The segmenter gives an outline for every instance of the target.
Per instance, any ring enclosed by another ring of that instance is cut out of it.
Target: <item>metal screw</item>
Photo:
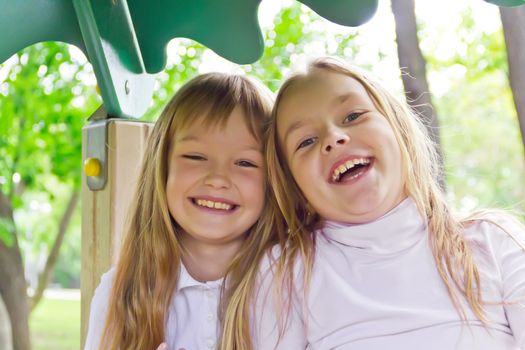
[[[126,80],[125,83],[125,92],[128,96],[130,92],[130,85],[128,80]]]

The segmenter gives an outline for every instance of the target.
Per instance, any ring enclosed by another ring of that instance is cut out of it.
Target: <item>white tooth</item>
[[[340,165],[338,168],[339,172],[342,173],[346,171],[347,169],[347,167],[343,164],[344,165]]]
[[[209,201],[209,200],[198,199],[195,201],[197,205],[214,209],[229,210],[233,207],[232,205],[220,202]]]
[[[340,174],[340,172],[338,168],[336,170],[335,168],[334,175],[335,176],[336,176]]]
[[[345,165],[347,169],[349,169],[353,168],[353,167],[355,163],[354,161],[350,160],[346,162]]]

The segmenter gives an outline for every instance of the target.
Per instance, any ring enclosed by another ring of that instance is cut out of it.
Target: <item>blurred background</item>
[[[320,17],[305,6],[293,0],[263,0],[259,9],[259,19],[265,39],[264,57],[252,65],[238,65],[228,62],[194,41],[183,39],[172,40],[168,48],[168,66],[158,75],[152,105],[142,119],[154,121],[167,101],[182,84],[196,74],[212,71],[240,72],[259,78],[275,92],[286,75],[320,55],[335,55],[369,70],[403,98],[407,95],[425,116],[433,120],[432,129],[442,153],[444,168],[443,182],[452,205],[462,212],[485,207],[501,207],[522,213],[525,209],[525,153],[512,91],[502,19],[499,8],[480,0],[415,0],[415,16],[417,27],[410,27],[406,9],[393,15],[400,1],[380,0],[378,12],[369,22],[358,28],[338,26]],[[0,66],[0,242],[8,246],[18,243],[31,305],[30,324],[33,348],[37,350],[52,349],[78,349],[80,342],[80,244],[81,130],[87,119],[102,102],[96,91],[96,80],[91,66],[79,48],[59,43],[39,43],[21,51]],[[427,80],[429,94],[406,95],[407,83]],[[403,75],[405,64],[402,57],[416,57],[422,76]],[[0,299],[0,338],[6,309]],[[412,35],[422,55],[410,47]],[[521,25],[512,21],[505,26]]]

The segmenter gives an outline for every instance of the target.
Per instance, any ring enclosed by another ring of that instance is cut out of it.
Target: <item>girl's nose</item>
[[[204,184],[215,189],[228,188],[231,186],[231,182],[229,177],[227,171],[220,169],[211,169],[204,179]]]
[[[341,130],[337,129],[328,130],[328,131],[325,137],[324,136],[322,151],[324,153],[329,153],[335,148],[339,146],[346,145],[350,140],[350,136]]]

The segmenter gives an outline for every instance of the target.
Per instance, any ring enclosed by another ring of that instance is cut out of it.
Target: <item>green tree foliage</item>
[[[80,184],[79,159],[81,152],[81,128],[90,112],[100,103],[92,86],[83,85],[82,77],[90,74],[86,65],[74,61],[65,45],[57,43],[36,44],[16,55],[6,80],[2,83],[1,90],[0,109],[2,117],[0,133],[3,137],[0,142],[0,165],[2,180],[0,188],[6,194],[16,194],[16,183],[12,181],[15,173],[20,175],[19,186],[52,194],[54,189],[49,187],[49,182],[40,180],[42,175],[52,174],[60,181],[76,186]],[[23,205],[23,201],[16,201],[16,208]]]
[[[512,102],[512,95],[506,75],[508,71],[505,46],[501,29],[496,31],[482,30],[480,22],[474,19],[472,8],[466,8],[461,16],[462,20],[455,29],[456,37],[455,50],[446,58],[438,58],[433,52],[441,49],[433,45],[433,51],[425,51],[432,77],[448,77],[448,88],[435,98],[437,110],[441,119],[446,172],[450,198],[458,209],[469,210],[482,207],[499,207],[525,210],[525,187],[523,181],[525,177],[524,155],[516,112]],[[446,45],[445,38],[430,38],[424,24],[420,32],[421,39]],[[496,11],[494,20],[498,20]]]
[[[13,209],[23,219],[18,222],[22,244],[26,236],[31,238],[36,244],[50,244],[56,231],[58,220],[64,208],[65,198],[71,189],[80,190],[81,129],[87,118],[101,102],[95,92],[94,85],[86,84],[86,80],[92,79],[91,67],[71,56],[70,50],[66,45],[58,43],[41,43],[28,48],[18,54],[2,67],[7,73],[7,77],[0,85],[0,114],[2,119],[0,125],[0,191],[10,199]],[[37,203],[48,203],[43,208]],[[54,220],[44,219],[42,214]]]

